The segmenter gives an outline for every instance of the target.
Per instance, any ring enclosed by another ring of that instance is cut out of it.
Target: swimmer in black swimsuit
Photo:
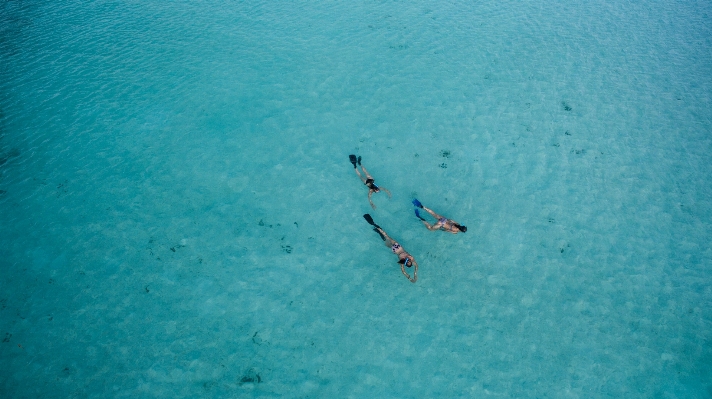
[[[363,216],[366,221],[374,227],[374,231],[376,231],[385,243],[386,246],[390,248],[392,252],[398,256],[399,260],[398,262],[401,266],[402,273],[406,278],[414,284],[417,280],[418,265],[413,256],[406,252],[401,245],[387,235],[387,234],[381,227],[374,223],[372,217],[368,214],[364,214]],[[412,279],[405,269],[405,267],[414,267],[413,271],[414,273]]]
[[[450,233],[455,234],[467,231],[467,227],[459,224],[453,220],[444,217],[436,213],[430,209],[424,206],[416,199],[413,200],[413,205],[426,211],[432,216],[438,220],[437,222],[431,225],[420,216],[418,209],[415,209],[415,213],[416,215],[430,231],[435,231],[441,229]]]
[[[360,155],[358,158],[354,155],[349,155],[349,158],[354,167],[355,171],[364,184],[369,188],[368,199],[369,197],[369,202],[372,208],[376,210],[376,206],[373,203],[371,198],[373,193],[379,192],[382,190],[386,192],[389,198],[391,198],[391,194],[389,190],[384,187],[377,186],[374,181],[372,177],[368,172],[361,164],[361,159]],[[365,175],[365,179],[357,169],[357,163],[361,168]]]

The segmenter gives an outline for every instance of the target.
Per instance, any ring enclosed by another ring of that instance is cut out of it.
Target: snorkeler
[[[368,214],[364,214],[363,216],[366,221],[374,227],[374,231],[376,231],[385,243],[387,247],[391,248],[392,252],[397,255],[399,259],[398,263],[401,264],[401,271],[406,278],[414,284],[417,280],[418,265],[414,258],[402,248],[400,244],[388,236],[386,232],[381,227],[374,223],[372,217]],[[411,267],[414,266],[414,272],[412,280],[404,267]]]
[[[463,233],[467,231],[467,227],[459,224],[453,220],[449,219],[437,214],[429,208],[425,207],[415,198],[412,202],[415,207],[416,205],[415,214],[431,232],[440,229],[455,234],[459,232],[463,232]],[[425,219],[420,216],[419,210],[417,208],[420,208],[426,211],[432,216],[438,220],[437,222],[431,225]]]
[[[368,172],[361,164],[361,158],[359,155],[358,159],[354,154],[350,155],[349,156],[350,161],[353,165],[355,171],[364,184],[369,188],[368,198],[370,204],[373,209],[377,209],[371,198],[373,193],[379,192],[382,190],[386,192],[389,198],[391,198],[391,194],[389,190],[384,187],[380,187],[376,185],[372,176]],[[365,179],[357,169],[357,163],[361,168],[365,175]]]

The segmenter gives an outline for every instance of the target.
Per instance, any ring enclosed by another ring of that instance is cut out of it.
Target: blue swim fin
[[[422,204],[416,199],[413,199],[412,204],[413,202],[413,205],[419,208],[423,208]]]
[[[419,211],[418,209],[413,210],[415,211],[415,214],[420,220],[425,221],[425,219],[420,216]]]

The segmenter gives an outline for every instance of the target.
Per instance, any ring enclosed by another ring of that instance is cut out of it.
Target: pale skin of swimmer
[[[438,220],[437,222],[431,225],[427,221],[421,220],[424,225],[431,231],[435,231],[441,229],[445,231],[450,233],[455,234],[459,233],[460,231],[455,224],[460,224],[455,221],[448,219],[436,213],[430,209],[422,205],[422,209]]]
[[[356,173],[366,186],[368,180],[374,180],[367,170],[361,164],[360,166],[364,173],[365,177],[359,172],[357,168],[354,169]],[[369,189],[368,198],[372,209],[376,210],[376,207],[372,201],[372,194],[378,191],[368,185]],[[379,191],[382,190],[386,192],[389,198],[393,197],[392,196],[389,190],[381,186],[377,186]]]
[[[417,277],[418,265],[413,256],[406,252],[397,242],[387,235],[385,231],[379,227],[375,227],[383,236],[385,244],[388,247],[399,257],[399,261],[407,258],[414,268],[414,273],[412,279],[406,271],[404,263],[400,263],[402,273],[410,282],[414,283],[417,281]]]

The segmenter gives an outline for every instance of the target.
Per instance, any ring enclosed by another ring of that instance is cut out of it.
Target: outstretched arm
[[[385,191],[387,194],[390,199],[392,196],[390,191],[384,187],[380,186],[379,185],[379,189]]]
[[[411,278],[405,270],[405,268],[404,264],[401,264],[401,269],[402,273],[407,279],[413,283],[417,282],[417,274],[418,266],[417,262],[413,261],[414,273],[412,280]]]
[[[371,190],[373,189],[369,190],[368,196],[369,202],[371,206],[375,211],[376,207],[372,201],[372,198],[371,198],[374,191],[375,190]]]

